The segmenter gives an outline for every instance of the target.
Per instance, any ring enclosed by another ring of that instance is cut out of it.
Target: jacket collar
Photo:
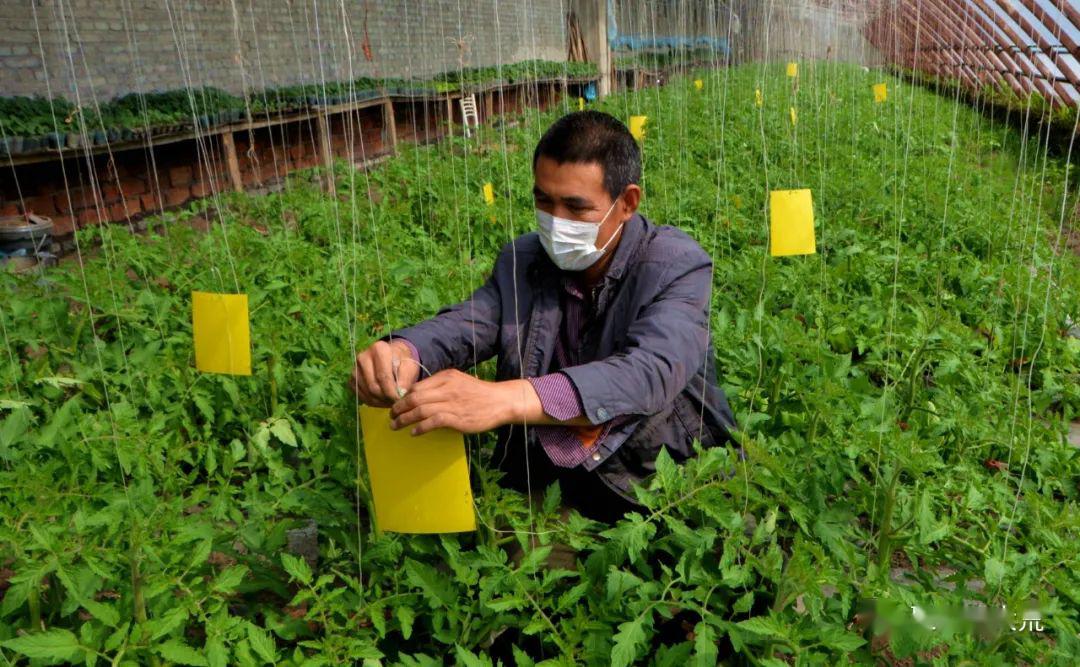
[[[635,256],[649,224],[640,213],[635,212],[632,216],[624,225],[614,257],[605,276],[605,280],[622,278],[630,261]]]

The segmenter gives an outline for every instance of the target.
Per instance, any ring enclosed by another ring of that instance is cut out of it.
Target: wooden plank
[[[488,92],[484,94],[485,114],[485,122],[488,122],[494,115],[494,92]]]
[[[320,113],[316,115],[316,124],[318,135],[318,149],[324,168],[326,172],[323,179],[325,191],[331,194],[335,194],[336,189],[333,171],[332,152],[330,143],[329,124],[326,114]]]
[[[232,131],[221,133],[221,139],[223,150],[226,160],[230,182],[234,191],[241,192],[243,187],[233,134]]]

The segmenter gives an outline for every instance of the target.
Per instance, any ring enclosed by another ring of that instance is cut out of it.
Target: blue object
[[[597,91],[595,82],[591,82],[586,85],[583,91],[583,96],[586,101],[594,101],[597,97]]]

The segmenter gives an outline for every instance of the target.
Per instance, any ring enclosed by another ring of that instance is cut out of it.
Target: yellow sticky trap
[[[796,190],[779,190],[770,192],[770,255],[775,256],[810,254],[816,253],[812,196],[810,188]]]
[[[793,126],[797,124],[797,113],[795,107],[790,107],[789,110],[790,121]]]
[[[579,111],[583,111],[585,108],[585,101],[583,97],[578,97],[578,107]]]
[[[250,332],[248,298],[247,294],[223,294],[192,291],[192,318],[196,368],[201,372],[241,375],[251,375]]]
[[[412,436],[407,428],[398,431],[390,430],[390,410],[361,405],[360,414],[365,454],[375,508],[377,530],[407,533],[450,533],[476,530],[476,520],[462,433],[448,429],[437,429],[421,436]]]
[[[887,99],[887,83],[878,83],[873,86],[873,92],[875,103],[884,103]]]
[[[485,182],[482,190],[485,203],[490,206],[494,205],[495,201],[493,187],[492,183],[488,182]]]
[[[786,68],[786,72],[787,76],[793,78],[798,76],[798,63],[794,62],[788,62]]]
[[[699,91],[703,89],[703,80],[701,79],[695,79],[693,83],[695,88]]]
[[[645,135],[645,125],[647,120],[647,116],[641,115],[631,116],[629,120],[629,129],[634,138],[640,141],[644,139]]]
[[[755,104],[758,108],[763,106],[763,96],[760,88],[755,89]]]

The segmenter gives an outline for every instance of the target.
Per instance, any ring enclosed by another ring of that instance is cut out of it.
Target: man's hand
[[[438,428],[448,428],[465,433],[477,433],[493,429],[504,424],[519,421],[531,415],[542,414],[539,397],[527,380],[515,380],[500,382],[487,382],[456,370],[444,370],[417,383],[408,395],[394,403],[391,409],[392,430],[412,426],[411,433],[416,436]]]
[[[420,369],[418,364],[413,358],[408,345],[401,341],[395,341],[391,344],[383,341],[379,341],[356,356],[356,363],[350,385],[362,403],[375,407],[388,408],[401,398],[398,388],[405,392],[409,392],[419,376]]]

